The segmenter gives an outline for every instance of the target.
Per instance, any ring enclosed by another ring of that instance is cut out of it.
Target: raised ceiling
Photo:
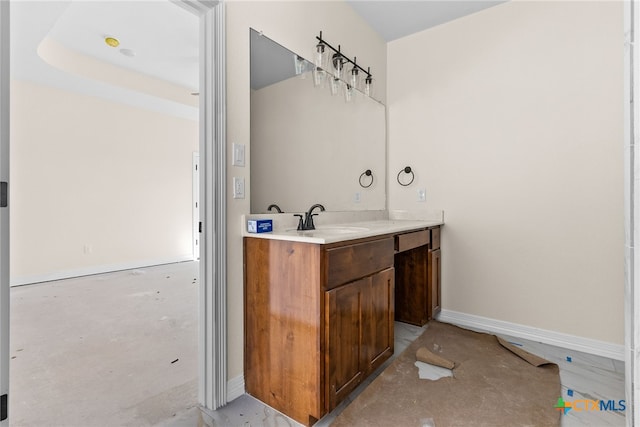
[[[11,71],[13,79],[26,80],[54,87],[191,119],[198,118],[197,99],[189,94],[198,90],[199,18],[169,1],[37,1],[11,2]],[[84,61],[66,65],[61,60],[60,52]],[[108,35],[121,41],[117,48],[109,47],[104,40]],[[164,94],[163,86],[171,93],[181,92],[185,95],[181,100]],[[134,87],[139,84],[162,89],[156,93]],[[43,52],[52,45],[61,48],[54,52]],[[128,49],[129,56],[123,55],[120,49]]]
[[[197,91],[198,86],[199,36],[199,18],[168,1],[83,1],[72,1],[57,20],[47,35],[70,49],[82,54],[170,82]],[[108,36],[115,37],[120,41],[120,45],[114,48],[107,45],[104,40]],[[125,53],[132,52],[133,56],[122,54],[123,49]]]

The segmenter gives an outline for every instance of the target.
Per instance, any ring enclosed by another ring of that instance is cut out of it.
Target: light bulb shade
[[[344,75],[345,61],[346,63],[345,59],[342,54],[338,53],[335,53],[332,58],[333,74],[335,78],[342,79]]]
[[[359,70],[358,68],[354,66],[351,70],[349,79],[349,83],[353,88],[360,89],[361,87],[361,81],[360,77]]]
[[[372,97],[373,97],[374,93],[373,83],[373,79],[369,74],[365,79],[365,81],[363,91],[367,96]]]
[[[298,76],[302,76],[305,71],[306,66],[304,58],[301,57],[297,55],[293,55],[294,60],[295,74]]]
[[[345,84],[344,87],[344,92],[345,102],[351,102],[351,101],[353,97],[353,87],[349,84]]]
[[[330,90],[332,95],[337,95],[340,89],[341,83],[341,82],[338,78],[332,77],[331,76],[330,83]]]
[[[327,73],[321,68],[316,67],[313,71],[313,82],[315,87],[317,87],[324,86],[326,81],[327,75]]]
[[[328,51],[325,44],[321,42],[316,45],[313,57],[315,66],[323,69],[327,69],[328,62]]]

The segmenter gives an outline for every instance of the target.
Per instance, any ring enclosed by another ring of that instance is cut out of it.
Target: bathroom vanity
[[[301,232],[289,230],[244,238],[245,306],[245,386],[247,393],[305,425],[311,425],[333,409],[368,376],[394,353],[394,319],[416,324],[424,323],[439,310],[440,299],[439,246],[440,221],[374,221]]]

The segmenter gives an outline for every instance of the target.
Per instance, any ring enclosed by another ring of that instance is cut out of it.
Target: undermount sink
[[[369,231],[370,229],[365,227],[349,226],[318,226],[313,230],[298,230],[295,228],[291,228],[286,230],[288,232],[314,233],[323,234],[345,234]]]

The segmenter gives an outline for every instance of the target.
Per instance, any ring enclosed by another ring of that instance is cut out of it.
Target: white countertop
[[[248,237],[324,244],[389,234],[409,231],[423,228],[444,225],[443,218],[437,219],[412,220],[404,219],[381,219],[361,221],[354,221],[323,224],[320,216],[315,218],[317,230],[297,231],[294,225],[276,227],[274,221],[274,231],[267,233],[250,233],[246,231],[246,220],[244,220],[244,235]]]

